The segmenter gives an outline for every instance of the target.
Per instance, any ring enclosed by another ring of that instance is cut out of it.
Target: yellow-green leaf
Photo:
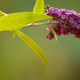
[[[44,0],[36,0],[35,6],[34,7],[33,12],[43,13],[44,9]]]
[[[48,15],[36,13],[30,12],[21,12],[19,13],[15,13],[9,14],[5,16],[1,16],[0,19],[0,31],[4,31],[15,30],[23,28],[22,27],[35,21],[43,20],[44,19],[49,19],[53,17],[48,16]]]
[[[8,14],[6,14],[0,10],[0,16],[6,15]]]
[[[48,70],[48,65],[47,60],[42,50],[41,49],[33,40],[23,33],[17,30],[18,31],[12,31],[19,36],[24,42],[36,52],[44,62],[46,65],[46,66]]]
[[[54,36],[56,41],[57,41],[57,36],[55,31],[51,26],[50,29]]]
[[[4,15],[4,14],[0,9],[0,16]]]
[[[16,34],[16,33],[13,32],[13,40],[15,38]],[[18,30],[20,30],[19,28]]]
[[[16,35],[13,31],[13,39],[14,39]]]

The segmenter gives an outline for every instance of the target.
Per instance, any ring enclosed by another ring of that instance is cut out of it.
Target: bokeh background
[[[60,37],[58,35],[58,40],[59,41],[55,42],[55,39],[51,40],[47,40],[45,37],[48,33],[48,31],[46,31],[46,26],[48,25],[43,25],[41,26],[32,27],[28,28],[25,28],[21,30],[23,32],[36,42],[41,48],[45,54],[47,58],[49,67],[49,71],[47,75],[46,70],[46,68],[42,60],[36,55],[34,51],[30,48],[17,36],[13,39],[12,36],[14,35],[10,32],[0,32],[0,80],[80,80],[80,40],[76,38],[72,35],[69,35],[67,38],[66,36]],[[33,10],[33,6],[34,6],[36,0],[0,0],[0,10],[1,10],[6,13],[11,13],[18,12],[29,11],[29,12]],[[73,9],[79,13],[80,13],[80,0],[45,0],[45,5],[47,5],[47,4],[51,6],[61,8],[65,8],[71,10]]]

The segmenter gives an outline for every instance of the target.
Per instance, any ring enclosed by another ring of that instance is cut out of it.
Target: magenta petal
[[[46,29],[49,31],[50,29],[50,27],[48,25]]]

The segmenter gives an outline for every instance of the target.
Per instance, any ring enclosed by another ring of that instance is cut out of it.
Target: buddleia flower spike
[[[55,30],[55,31],[57,35],[62,36],[64,35],[69,36],[67,35],[72,34],[79,39],[80,39],[80,14],[73,10],[61,9],[59,9],[55,7],[50,7],[47,11],[47,15],[52,16],[53,17],[52,21],[57,21],[52,23],[54,24],[49,25]],[[53,33],[50,31],[48,35],[45,37],[50,40],[54,38],[55,38]],[[49,26],[48,25],[47,30],[50,30]]]

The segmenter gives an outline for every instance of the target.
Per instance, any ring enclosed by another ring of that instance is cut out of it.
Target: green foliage
[[[51,18],[51,17],[46,15],[37,13],[29,12],[21,12],[19,13],[15,13],[9,14],[5,16],[0,17],[0,31],[6,31],[19,29],[28,24],[32,23],[32,22],[41,20]]]
[[[53,33],[56,41],[57,41],[57,36],[55,31],[51,26],[50,28],[51,32]]]
[[[26,35],[23,33],[17,30],[18,31],[12,31],[19,36],[24,42],[36,52],[41,58],[44,62],[46,65],[48,70],[48,65],[47,60],[43,52],[39,46],[31,39]]]
[[[44,9],[44,0],[36,0],[35,6],[34,7],[33,12],[42,13],[43,13]]]
[[[0,9],[0,16],[3,16],[4,14]]]
[[[0,16],[1,16],[8,15],[0,10]]]
[[[13,38],[14,38],[16,34],[30,47],[37,53],[44,62],[46,65],[48,71],[48,65],[47,60],[43,52],[39,46],[31,39],[26,35],[18,30],[20,30],[20,29],[24,27],[24,26],[32,23],[33,25],[34,23],[34,22],[45,19],[51,19],[53,18],[47,15],[43,14],[44,8],[44,0],[36,0],[35,6],[34,7],[33,12],[24,12],[14,13],[8,14],[8,15],[1,11],[0,12],[0,17],[1,15],[0,20],[0,31],[12,31],[13,33]],[[4,15],[6,16],[1,16]],[[55,37],[56,39],[56,36]]]
[[[13,31],[13,39],[14,39],[16,35]]]

